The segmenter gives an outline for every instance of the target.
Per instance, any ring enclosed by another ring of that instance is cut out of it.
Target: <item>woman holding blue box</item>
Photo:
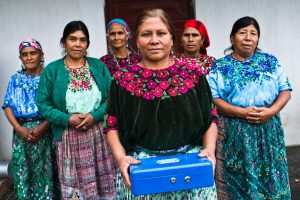
[[[114,74],[110,90],[104,124],[104,130],[107,134],[107,140],[119,167],[119,171],[117,179],[117,199],[133,199],[134,197],[129,189],[131,185],[128,169],[131,164],[140,164],[137,159],[153,157],[159,155],[202,152],[198,156],[207,156],[215,166],[215,148],[217,133],[216,120],[218,119],[206,78],[199,66],[175,60],[170,56],[174,38],[174,29],[167,14],[162,9],[150,9],[145,11],[137,18],[136,31],[137,46],[143,58],[141,62],[125,68]],[[134,199],[216,199],[216,191],[214,186],[205,188],[138,196]]]

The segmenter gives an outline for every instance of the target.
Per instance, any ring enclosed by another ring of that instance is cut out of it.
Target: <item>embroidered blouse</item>
[[[16,118],[31,118],[40,117],[40,113],[38,112],[38,108],[36,104],[36,94],[38,87],[40,79],[40,75],[33,75],[27,74],[23,71],[21,71],[12,76],[9,82],[4,100],[2,107],[4,110],[7,106],[11,108]]]
[[[126,67],[128,67],[136,63],[138,63],[141,59],[141,58],[136,52],[132,50],[128,57],[126,58],[119,58],[112,56],[114,55],[108,54],[100,58],[101,61],[105,64],[106,64],[107,68],[108,68],[111,75],[112,76],[113,76],[115,72]]]
[[[91,72],[90,71],[90,67],[87,61],[85,66],[81,68],[71,69],[72,68],[67,68],[69,74],[68,87],[66,94],[66,105],[68,113],[88,113],[92,112],[100,107],[101,97],[101,92],[96,84]]]
[[[180,60],[182,62],[186,62],[191,64],[195,64],[202,67],[202,70],[205,75],[208,75],[211,69],[212,65],[212,64],[216,59],[213,57],[206,55],[200,54],[198,57],[194,58],[188,58],[183,55],[184,54],[178,54],[176,58]]]
[[[136,64],[132,66],[116,72],[113,77],[108,100],[107,110],[104,121],[104,132],[111,130],[118,130],[121,143],[125,148],[127,152],[132,151],[135,145],[152,150],[164,150],[175,149],[188,144],[193,145],[202,145],[202,137],[213,121],[216,122],[217,118],[216,108],[212,100],[210,89],[201,67],[176,60],[174,64],[164,69],[155,70],[144,68]]]
[[[268,106],[273,104],[280,92],[287,90],[293,90],[287,76],[283,68],[275,57],[266,53],[255,52],[252,57],[242,62],[235,59],[230,55],[228,55],[223,58],[219,59],[214,63],[211,71],[208,77],[208,81],[211,88],[213,98],[220,98],[233,105],[241,107],[256,106],[258,107],[263,106]]]

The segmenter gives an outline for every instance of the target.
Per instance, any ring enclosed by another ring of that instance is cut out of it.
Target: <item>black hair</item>
[[[230,38],[234,36],[240,29],[246,27],[250,25],[253,25],[256,29],[258,33],[258,40],[260,37],[260,28],[258,23],[256,19],[252,17],[248,16],[246,16],[239,19],[235,22],[233,26],[230,34]],[[224,54],[225,54],[230,51],[234,50],[233,44],[232,46],[224,50]],[[260,51],[260,49],[256,47],[256,50]]]
[[[89,33],[86,25],[81,21],[70,21],[65,27],[63,32],[63,36],[60,41],[60,43],[62,46],[64,45],[67,38],[70,34],[75,32],[79,30],[81,30],[85,35],[87,39],[87,49],[89,46],[90,42],[89,37]]]

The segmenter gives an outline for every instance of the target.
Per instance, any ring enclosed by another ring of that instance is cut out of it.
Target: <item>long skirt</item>
[[[54,146],[51,133],[47,132],[37,143],[28,142],[22,139],[17,132],[14,131],[13,136],[12,158],[11,163],[13,173],[14,185],[14,189],[17,199],[43,200],[48,199],[50,200],[59,198],[55,195],[59,194],[58,185],[57,175],[55,170],[56,164]],[[30,129],[42,123],[39,121],[33,121],[21,124],[21,125]]]
[[[228,200],[230,199],[229,194],[227,190],[227,185],[225,180],[224,169],[223,151],[224,137],[225,137],[224,132],[224,118],[222,117],[219,118],[218,128],[218,132],[216,148],[216,162],[215,177],[215,181],[217,190],[218,200]]]
[[[133,199],[138,200],[216,200],[217,198],[215,186],[204,188],[188,190],[184,190],[180,191],[172,192],[161,193],[148,195],[144,195],[134,196],[131,192],[125,185],[121,176],[121,172],[118,172],[117,177],[117,199],[122,200],[129,200]],[[155,157],[156,155],[152,153],[149,153],[149,151],[145,151],[141,150],[143,151],[135,151],[131,156],[136,159]],[[201,147],[196,147],[186,152],[187,153],[197,153],[201,151]],[[163,153],[162,152],[161,150],[159,154]],[[178,151],[182,151],[179,148]]]
[[[97,123],[87,130],[84,131],[75,129],[71,127],[66,128],[63,132],[62,141],[56,142],[59,173],[62,197],[64,199],[96,200],[103,199],[115,199],[115,187],[116,165],[107,144],[106,138],[102,131],[102,123]]]
[[[231,199],[253,199],[257,200],[262,199],[281,199],[279,200],[291,199],[290,192],[290,188],[288,180],[288,170],[284,139],[284,133],[279,114],[264,123],[255,125],[247,123],[245,120],[235,118],[223,117],[224,123],[224,128],[223,153],[225,181],[227,185],[227,190]]]

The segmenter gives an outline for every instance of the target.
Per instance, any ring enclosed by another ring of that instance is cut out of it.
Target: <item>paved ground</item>
[[[300,146],[296,146],[294,147],[288,147],[287,149],[287,153],[289,169],[289,176],[291,188],[292,198],[292,200],[300,200]],[[14,200],[13,186],[13,182],[12,179],[7,179],[1,180],[0,178],[0,200]]]
[[[289,147],[287,148],[287,152],[289,171],[289,177],[291,189],[292,196],[292,200],[300,200],[300,146],[296,146],[294,147]]]

